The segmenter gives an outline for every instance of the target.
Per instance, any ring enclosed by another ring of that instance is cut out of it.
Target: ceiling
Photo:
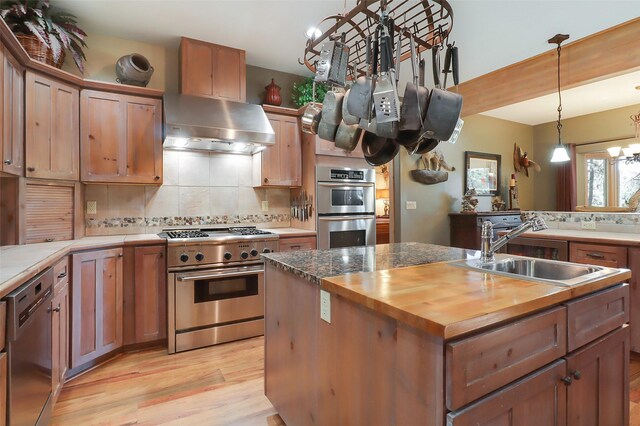
[[[327,16],[353,7],[357,0],[90,0],[55,0],[54,4],[77,15],[82,27],[89,33],[103,34],[177,48],[180,35],[245,49],[247,64],[297,74],[310,74],[306,68],[297,61],[303,55],[305,42],[304,32]],[[637,17],[640,0],[609,0],[605,2],[597,0],[449,0],[454,10],[454,24],[452,38],[460,50],[460,82],[465,81],[552,49],[546,40],[557,33],[569,33],[572,41]],[[609,109],[640,102],[640,91],[628,88],[640,85],[639,73],[563,92],[564,116],[569,117]],[[490,111],[487,115],[528,124],[538,124],[556,119],[557,96],[549,96]],[[402,64],[400,88],[411,78],[411,68]]]

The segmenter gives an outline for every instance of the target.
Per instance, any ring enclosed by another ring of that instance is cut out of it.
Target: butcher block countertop
[[[516,279],[455,266],[449,262],[476,256],[478,252],[433,245],[414,243],[394,244],[344,249],[275,253],[263,256],[269,264],[293,273],[325,290],[414,327],[447,340],[455,339],[491,326],[523,316],[628,280],[632,274],[626,269],[614,275],[573,287],[564,287],[533,281]]]
[[[103,236],[87,237],[76,240],[0,247],[0,298],[4,296],[40,272],[49,267],[70,253],[85,250],[90,250],[116,246],[145,244],[154,243],[163,245],[166,241],[155,234],[138,234],[134,235]]]

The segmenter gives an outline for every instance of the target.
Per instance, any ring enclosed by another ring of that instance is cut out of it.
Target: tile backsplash
[[[539,216],[543,218],[550,229],[575,230],[583,230],[582,222],[593,222],[596,228],[589,231],[632,233],[640,233],[640,213],[619,213],[597,212],[564,212],[542,211],[527,211],[522,213],[522,219],[526,220],[534,216]]]
[[[255,189],[251,186],[252,166],[251,156],[202,152],[164,150],[163,186],[87,185],[85,189],[85,201],[97,201],[97,214],[86,214],[86,235],[99,235],[146,233],[157,233],[162,227],[175,226],[234,224],[245,224],[263,227],[290,227],[290,189]],[[268,201],[268,212],[262,212],[262,201]]]

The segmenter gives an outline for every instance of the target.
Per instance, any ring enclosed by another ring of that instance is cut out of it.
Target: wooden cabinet
[[[362,146],[361,139],[354,150],[350,152],[340,148],[336,147],[335,142],[324,140],[317,136],[316,137],[316,155],[323,155],[343,157],[352,158],[364,158],[364,154],[362,150]]]
[[[167,318],[166,307],[167,303],[165,245],[143,246],[134,248],[134,262],[135,332],[135,343],[154,341],[166,338],[167,328]]]
[[[89,90],[82,90],[81,95],[80,136],[81,152],[81,181],[86,182],[117,183],[162,184],[162,115],[161,100]]]
[[[268,113],[267,115],[275,134],[275,144],[258,153],[253,155],[253,187],[268,187],[272,186],[287,187],[298,187],[302,185],[302,171],[301,138],[298,116],[283,115]]]
[[[24,176],[24,76],[24,69],[5,47],[0,46],[0,55],[2,59],[0,69],[2,85],[1,93],[2,103],[1,107],[2,127],[0,131],[0,150],[1,156],[0,171],[19,176]]]
[[[522,223],[519,210],[510,212],[485,212],[463,213],[450,213],[450,246],[475,250],[480,250],[482,223],[486,221],[492,222],[494,226],[494,240],[498,238],[498,232],[513,229]]]
[[[69,182],[51,182],[28,180],[23,188],[24,198],[20,214],[25,217],[20,220],[23,225],[24,242],[28,244],[54,241],[71,240],[80,233],[77,222],[81,222],[83,218],[81,207],[80,184]]]
[[[69,288],[67,280],[54,288],[54,295],[51,302],[52,318],[52,397],[55,402],[62,388],[69,364],[69,318]]]
[[[567,378],[572,379],[567,389],[567,426],[590,425],[629,425],[629,385],[628,381],[629,359],[629,330],[627,326],[618,330],[566,357],[567,363]]]
[[[473,404],[461,410],[448,414],[447,426],[487,426],[491,425],[520,426],[536,426],[543,425],[556,426],[565,425],[566,411],[566,398],[567,390],[561,379],[565,374],[566,368],[563,360],[556,362]]]
[[[301,237],[282,237],[281,235],[279,242],[279,251],[283,252],[286,251],[313,250],[317,248],[315,236]]]
[[[79,180],[79,90],[75,87],[62,83],[29,70],[26,74],[25,103],[25,124],[26,176],[37,178]]]
[[[640,352],[640,289],[638,288],[640,285],[640,247],[628,248],[628,264],[633,275],[629,281],[630,291],[629,299],[630,301],[630,338],[631,350],[635,352]]]
[[[210,97],[240,102],[246,102],[246,74],[245,51],[233,48],[182,37],[180,47],[180,92],[186,95]]]
[[[615,268],[624,268],[627,264],[627,248],[619,246],[610,246],[598,244],[592,244],[573,242],[570,245],[570,253],[569,260],[576,263],[591,264]]]
[[[6,424],[7,412],[7,402],[8,376],[7,353],[2,351],[0,354],[0,426],[4,426]]]
[[[122,248],[115,248],[72,254],[73,272],[72,276],[71,323],[71,368],[76,368],[92,361],[122,346],[123,331],[123,281]]]
[[[390,232],[389,217],[376,217],[376,244],[388,244],[390,241]]]

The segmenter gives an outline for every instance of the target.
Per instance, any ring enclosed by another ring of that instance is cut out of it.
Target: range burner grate
[[[185,231],[168,231],[167,234],[168,237],[173,239],[174,238],[199,238],[208,237],[209,235],[203,232],[195,230],[187,230]]]
[[[271,232],[265,231],[258,229],[250,227],[236,227],[232,228],[229,228],[229,232],[240,235],[259,235],[274,234]]]

